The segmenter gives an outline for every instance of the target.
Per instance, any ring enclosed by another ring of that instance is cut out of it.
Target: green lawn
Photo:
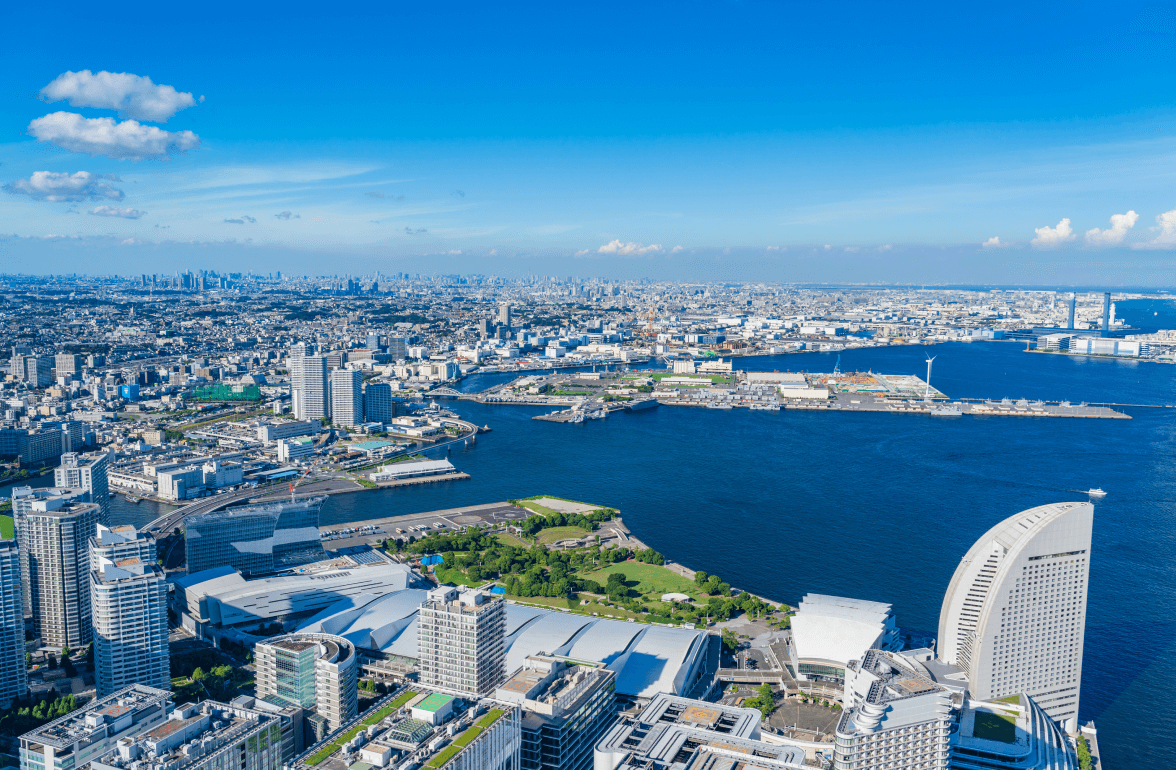
[[[512,533],[500,533],[495,535],[495,538],[503,545],[528,549],[533,545]]]
[[[13,517],[9,515],[0,515],[0,538],[7,539],[15,539],[15,534]]]
[[[643,595],[654,597],[659,600],[662,595],[668,593],[682,593],[697,599],[702,593],[694,582],[662,566],[632,561],[612,564],[602,569],[579,574],[604,586],[612,573],[624,573],[630,588],[634,588]]]
[[[582,538],[588,536],[590,532],[580,527],[570,526],[563,526],[561,527],[553,527],[541,530],[538,534],[538,540],[540,544],[547,545],[564,539]]]
[[[996,741],[1008,744],[1015,743],[1016,735],[1015,718],[1008,714],[983,711],[976,711],[975,718],[973,736],[977,738]]]
[[[499,709],[492,709],[472,726],[455,738],[454,742],[437,754],[425,767],[434,770],[440,770],[458,753],[467,746],[483,732],[494,724],[506,711]]]
[[[441,583],[451,583],[455,585],[472,585],[474,581],[471,581],[466,573],[459,569],[442,564],[434,566],[434,574]]]
[[[568,609],[566,597],[526,597],[507,595],[508,598],[519,603],[550,607],[562,609]]]
[[[558,515],[560,513],[530,500],[519,501],[519,506],[525,508],[533,513],[537,513],[546,516]]]

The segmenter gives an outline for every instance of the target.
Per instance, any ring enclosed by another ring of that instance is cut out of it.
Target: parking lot
[[[497,526],[522,520],[531,515],[530,511],[502,502],[385,518],[343,523],[320,527],[320,533],[339,533],[343,530],[372,526],[373,530],[348,533],[330,540],[324,539],[324,547],[333,550],[381,542],[390,537],[402,537],[409,535],[420,537],[431,532],[460,530],[470,526]]]

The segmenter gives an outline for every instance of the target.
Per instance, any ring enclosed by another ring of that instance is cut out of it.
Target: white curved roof
[[[860,660],[869,649],[877,647],[889,650],[898,640],[890,604],[810,593],[803,598],[791,623],[797,659],[826,661],[843,666],[852,660]]]
[[[617,673],[616,692],[646,698],[658,693],[682,694],[689,685],[688,677],[693,670],[702,652],[705,633],[701,631],[653,626],[647,626],[644,632],[629,649],[607,667]],[[616,621],[599,621],[613,623]]]
[[[419,589],[407,589],[372,598],[364,605],[343,610],[326,618],[324,612],[300,626],[299,632],[317,632],[334,634],[342,637],[359,647],[369,649],[382,649],[398,638],[415,618],[420,605],[425,599],[427,592]]]
[[[552,653],[570,641],[579,631],[593,622],[592,618],[588,616],[558,612],[548,612],[522,627],[520,630],[506,639],[507,657],[506,667],[508,673],[519,669],[527,657],[540,652]]]
[[[507,603],[506,621],[507,623],[505,632],[507,636],[514,634],[523,626],[529,623],[538,617],[548,614],[549,611],[529,606]]]
[[[622,623],[605,620],[599,620],[591,625],[569,643],[553,653],[577,659],[610,664],[626,651],[634,639],[646,626],[634,623]]]

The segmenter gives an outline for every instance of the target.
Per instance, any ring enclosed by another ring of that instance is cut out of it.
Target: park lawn
[[[507,595],[507,598],[521,604],[529,604],[557,608],[567,610],[568,606],[566,597],[545,597],[541,596],[533,597],[526,597]]]
[[[508,546],[517,547],[527,549],[531,548],[533,544],[526,541],[517,536],[512,533],[499,533],[494,536],[500,544]]]
[[[2,515],[0,518],[0,538],[7,539],[15,539],[14,521],[12,516],[8,515]]]
[[[559,512],[529,500],[519,500],[519,506],[538,514],[545,516],[550,516],[559,515]]]
[[[578,539],[588,536],[590,532],[580,527],[572,526],[562,526],[543,529],[538,534],[538,540],[540,544],[547,545],[563,540],[570,539]]]
[[[465,572],[457,568],[442,564],[434,566],[434,574],[440,583],[451,583],[457,585],[463,585],[472,586],[473,583]]]
[[[667,593],[681,593],[697,599],[702,593],[694,582],[662,566],[633,561],[628,561],[609,565],[599,570],[579,573],[579,577],[595,581],[603,586],[607,583],[609,574],[623,573],[633,589],[632,583],[636,581],[636,590],[644,596],[652,597],[660,601],[661,596]]]

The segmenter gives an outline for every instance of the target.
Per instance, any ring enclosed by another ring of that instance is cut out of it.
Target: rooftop
[[[73,712],[27,733],[21,738],[49,744],[61,748],[70,748],[77,742],[85,740],[96,733],[108,731],[120,719],[132,719],[137,712],[159,707],[170,702],[172,696],[171,692],[140,685],[132,685],[104,698],[93,701],[88,706]]]
[[[416,704],[413,708],[431,712],[435,712],[443,708],[454,700],[454,696],[438,693],[432,693],[423,700]]]

